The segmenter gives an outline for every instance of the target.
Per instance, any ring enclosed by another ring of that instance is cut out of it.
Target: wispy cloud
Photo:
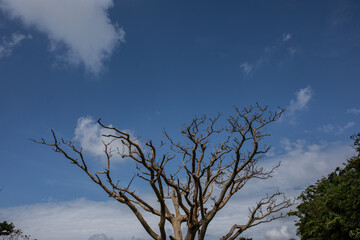
[[[295,47],[290,47],[289,46],[288,51],[290,57],[294,56],[298,53],[298,49],[294,48]]]
[[[241,69],[243,73],[248,74],[250,74],[251,73],[253,69],[253,65],[248,63],[249,62],[244,62],[246,63],[242,63],[240,66]]]
[[[309,86],[301,89],[296,92],[295,93],[295,98],[290,101],[289,105],[285,108],[286,110],[279,122],[282,122],[287,121],[285,122],[295,125],[297,122],[297,118],[296,120],[297,115],[296,113],[305,109],[306,109],[313,95],[313,91],[311,87]]]
[[[347,109],[346,113],[358,115],[356,114],[360,114],[360,109],[356,108],[350,108],[348,109]]]
[[[292,37],[293,36],[289,33],[284,33],[282,36],[282,40],[285,42],[290,40]]]
[[[20,45],[21,42],[26,39],[31,39],[32,37],[30,34],[28,35],[18,33],[14,33],[10,36],[12,37],[4,37],[3,36],[2,41],[0,44],[0,58],[8,57],[12,55],[13,51],[13,49],[19,45]]]
[[[274,44],[269,46],[264,47],[264,49],[262,53],[256,60],[251,62],[249,61],[244,62],[240,64],[240,68],[243,73],[247,75],[251,74],[256,70],[273,61],[277,58],[275,57],[279,55],[281,60],[277,60],[277,62],[281,62],[279,64],[283,63],[283,62],[292,58],[296,55],[297,55],[299,51],[297,48],[293,47],[285,47],[290,45],[289,44],[285,42],[289,42],[292,38],[292,35],[289,33],[284,33],[281,38],[281,40],[276,40],[278,41]]]
[[[306,107],[313,95],[313,91],[309,85],[308,87],[300,89],[300,90],[295,93],[296,97],[295,99],[291,100],[289,106],[287,107],[288,113],[292,115],[297,111],[305,109]]]
[[[81,148],[86,152],[90,154],[95,157],[101,158],[105,157],[105,148],[104,144],[109,144],[109,148],[114,152],[114,160],[120,160],[122,159],[118,153],[122,153],[125,149],[124,146],[119,139],[114,141],[113,142],[111,138],[103,137],[104,134],[115,134],[114,131],[102,128],[92,117],[88,116],[86,117],[82,117],[78,119],[77,124],[75,131],[75,135],[74,140],[79,142]],[[123,131],[130,133],[127,129]]]
[[[67,63],[76,65],[83,64],[86,70],[97,75],[102,70],[103,62],[110,57],[116,47],[120,42],[124,42],[125,32],[115,24],[112,23],[108,16],[107,10],[113,6],[113,0],[64,0],[60,1],[56,0],[0,0],[0,8],[7,13],[13,18],[19,18],[27,27],[33,27],[39,31],[47,35],[51,43],[51,51],[57,54],[58,59]]]
[[[343,133],[348,129],[354,126],[356,124],[353,122],[348,122],[346,125],[342,126],[330,124],[327,124],[323,126],[318,128],[317,130],[324,133],[332,133],[336,135],[339,135]]]

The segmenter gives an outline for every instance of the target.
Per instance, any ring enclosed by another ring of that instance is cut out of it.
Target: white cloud
[[[20,44],[23,40],[27,39],[31,39],[33,37],[29,34],[30,35],[26,35],[18,33],[13,33],[10,38],[3,37],[2,39],[2,43],[0,43],[0,58],[7,57],[11,56],[13,52],[13,49]]]
[[[243,72],[243,73],[248,74],[250,74],[251,73],[253,69],[253,65],[246,62],[242,64],[241,63],[240,67]]]
[[[343,133],[348,129],[354,126],[356,124],[353,122],[348,122],[346,125],[342,126],[335,126],[332,124],[328,124],[318,128],[317,130],[321,132],[328,133],[334,133],[335,135],[339,135]]]
[[[346,113],[355,114],[355,115],[360,114],[360,109],[354,108],[349,108],[351,109],[347,109]]]
[[[58,240],[68,239],[85,240],[109,240],[148,239],[147,234],[130,210],[125,206],[114,201],[98,202],[80,199],[67,202],[51,202],[4,209],[0,209],[0,216],[5,219],[14,222],[16,226],[28,234],[39,239]],[[208,229],[207,240],[217,239],[228,231],[233,224],[242,224],[246,222],[248,213],[247,209],[255,204],[266,193],[272,193],[278,190],[286,192],[291,196],[297,196],[303,189],[329,173],[342,164],[354,150],[346,144],[333,144],[327,143],[313,144],[301,139],[294,141],[283,139],[281,143],[283,151],[279,150],[274,157],[264,159],[258,163],[268,169],[279,161],[283,164],[276,170],[273,178],[266,180],[257,180],[251,181],[240,191],[238,196],[231,200],[227,206],[214,218]],[[257,226],[246,231],[243,236],[252,237],[256,236],[256,240],[277,239],[288,239],[295,236],[294,218],[286,218]],[[150,224],[156,229],[158,218],[154,217],[147,217]],[[156,204],[155,198],[148,195],[145,200]],[[171,227],[167,224],[167,229]]]
[[[288,240],[290,236],[290,234],[288,232],[288,228],[285,224],[283,227],[282,225],[280,229],[272,229],[266,232],[265,235],[270,239],[279,240],[283,240],[281,239]]]
[[[56,240],[72,239],[81,240],[108,240],[112,239],[117,240],[128,240],[134,237],[140,237],[147,240],[147,234],[130,210],[125,205],[119,206],[119,203],[113,201],[101,202],[97,202],[84,199],[78,199],[73,201],[63,202],[59,202],[45,203],[16,207],[5,209],[0,209],[0,215],[9,222],[13,222],[17,228],[22,229],[24,233],[31,235],[31,237],[39,239]],[[149,220],[155,222],[153,218]],[[107,234],[100,234],[98,232]]]
[[[290,124],[294,125],[297,123],[296,118],[296,112],[306,109],[307,106],[313,95],[313,91],[309,85],[308,87],[300,89],[299,91],[295,92],[295,99],[292,99],[289,104],[285,109],[285,113],[281,117],[279,122],[283,122],[285,121]]]
[[[284,33],[282,37],[282,39],[284,42],[289,41],[292,37],[293,36],[289,33]]]
[[[15,224],[16,228],[22,229],[27,234],[34,238],[40,239],[55,240],[71,239],[82,240],[126,240],[133,239],[142,240],[149,239],[148,235],[131,211],[126,206],[114,201],[109,201],[99,202],[87,200],[83,198],[71,201],[63,202],[55,202],[35,204],[4,209],[0,209],[0,216],[4,219]],[[244,223],[247,219],[247,207],[254,205],[257,199],[248,196],[240,201],[232,201],[230,206],[225,208],[223,212],[218,214],[209,227],[206,239],[213,240],[217,239],[227,232],[234,223]],[[274,228],[280,228],[279,224],[284,224],[279,221],[278,223],[274,222],[270,224],[261,225],[245,232],[243,236],[257,236],[257,240],[263,240],[267,239],[264,235],[265,231]],[[157,232],[158,217],[144,215],[152,228]],[[171,226],[166,224],[166,229],[169,234],[172,234]]]
[[[263,187],[268,188],[276,186],[282,191],[293,191],[296,189],[303,189],[317,180],[333,171],[336,167],[340,167],[345,160],[353,153],[353,149],[348,144],[330,143],[325,142],[317,144],[312,144],[302,139],[291,141],[289,139],[285,139],[281,142],[284,152],[274,157],[268,159],[265,164],[265,168],[269,168],[277,162],[281,162],[281,166],[275,171],[273,178],[265,182]]]
[[[234,223],[239,224],[243,224],[247,219],[247,208],[252,206],[266,193],[270,194],[279,191],[284,192],[289,197],[297,197],[306,187],[335,170],[336,167],[341,167],[346,160],[354,151],[349,145],[336,143],[322,143],[314,144],[302,139],[294,141],[284,138],[281,142],[282,151],[279,149],[274,157],[269,157],[259,162],[259,166],[269,169],[277,163],[281,162],[280,167],[276,169],[272,178],[265,180],[259,180],[255,179],[249,182],[239,193],[239,195],[232,199],[222,212],[218,214],[209,228],[209,234],[217,237],[216,233],[225,233]],[[246,231],[244,236],[252,237],[256,236],[257,240],[279,239],[277,240],[294,238],[296,234],[296,229],[294,225],[295,217],[282,219],[276,220],[270,223],[262,224]],[[219,239],[214,237],[208,239]]]
[[[0,8],[6,12],[13,18],[19,18],[26,26],[33,27],[46,34],[51,42],[52,47],[51,50],[59,54],[59,59],[71,64],[83,64],[88,71],[95,74],[99,73],[102,68],[104,60],[109,58],[117,45],[124,40],[125,32],[115,24],[112,24],[108,16],[107,10],[113,6],[113,0],[64,0],[60,1],[56,0],[0,0]]]
[[[289,106],[287,107],[288,113],[292,115],[293,114],[297,111],[305,109],[308,103],[312,97],[313,93],[313,91],[309,85],[308,87],[300,89],[300,90],[295,93],[296,97],[296,99],[295,100],[291,100]]]
[[[108,144],[109,142],[109,147],[114,151],[122,153],[124,150],[124,146],[120,140],[116,140],[110,143],[110,141],[113,139],[101,136],[104,134],[115,134],[114,131],[102,128],[92,117],[88,116],[89,117],[82,117],[78,119],[77,124],[75,131],[75,135],[74,140],[78,142],[83,150],[96,157],[106,157],[104,152],[105,148],[104,143]],[[118,160],[121,159],[119,154],[114,154],[114,160]],[[130,131],[124,130],[126,132]]]

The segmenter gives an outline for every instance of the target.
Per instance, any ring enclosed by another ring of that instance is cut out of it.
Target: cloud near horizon
[[[314,144],[302,139],[294,141],[285,138],[281,141],[282,151],[269,159],[265,164],[266,168],[270,168],[275,162],[281,162],[280,167],[275,172],[273,178],[265,183],[269,186],[275,186],[282,191],[288,192],[293,189],[303,189],[309,185],[315,183],[315,181],[323,176],[327,176],[330,172],[334,171],[336,167],[342,167],[342,163],[346,162],[346,160],[354,152],[350,145],[346,144],[332,143],[323,142]]]
[[[108,16],[107,10],[113,6],[113,0],[64,0],[60,1],[54,0],[34,0],[30,1],[24,0],[0,0],[0,8],[12,18],[21,20],[25,26],[33,28],[45,34],[50,39],[50,50],[57,55],[58,60],[74,65],[82,64],[89,73],[98,74],[102,70],[104,61],[109,59],[118,44],[125,41],[125,33],[123,29],[112,23]]]
[[[103,201],[99,202],[87,200],[83,198],[65,202],[49,202],[4,209],[0,209],[0,216],[14,223],[16,227],[21,228],[27,234],[40,239],[57,240],[67,239],[88,240],[110,240],[147,239],[147,234],[130,210],[125,206],[113,201]],[[217,239],[228,231],[233,224],[242,224],[247,220],[248,208],[252,206],[267,193],[272,193],[278,190],[286,192],[288,196],[297,196],[306,187],[332,171],[343,163],[353,150],[348,144],[337,144],[325,143],[321,145],[309,143],[304,140],[291,141],[284,138],[281,143],[282,147],[275,156],[258,163],[268,169],[279,161],[283,162],[270,180],[263,180],[253,179],[228,204],[216,217],[209,227],[207,239]],[[257,236],[257,240],[274,239],[288,239],[295,236],[294,218],[288,218],[275,221],[252,228],[246,231],[243,236]],[[156,229],[158,218],[153,216],[146,215],[149,222]],[[145,201],[157,204],[155,198],[150,194],[145,196]],[[169,224],[166,231],[171,232]]]
[[[284,225],[279,229],[277,229],[275,228],[267,231],[265,235],[270,239],[273,240],[288,240],[290,236],[290,234],[288,232],[288,226]]]
[[[88,239],[90,240],[113,240],[113,238],[109,238],[106,234],[102,233],[103,234],[95,234]]]
[[[4,209],[0,209],[0,215],[8,221],[13,222],[16,228],[22,229],[25,234],[29,234],[34,238],[52,240],[74,239],[79,240],[109,240],[116,239],[127,240],[136,237],[142,237],[146,238],[146,233],[136,219],[136,218],[126,206],[119,207],[117,202],[113,201],[108,201],[100,202],[92,201],[82,198],[70,201],[62,202],[55,202],[41,203]]]

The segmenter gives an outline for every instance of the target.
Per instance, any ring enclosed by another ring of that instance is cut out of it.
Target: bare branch
[[[105,169],[92,173],[89,169],[85,155],[81,148],[76,147],[73,141],[58,140],[53,130],[51,130],[53,140],[49,142],[43,139],[34,142],[51,147],[56,152],[60,153],[73,164],[81,169],[112,198],[129,207],[147,232],[154,239],[166,239],[167,235],[165,228],[166,221],[172,225],[175,234],[169,238],[178,240],[183,239],[182,224],[187,223],[186,240],[194,239],[197,235],[199,240],[205,239],[205,235],[209,224],[215,216],[246,183],[252,179],[269,179],[279,164],[270,169],[266,170],[258,166],[258,162],[270,148],[261,144],[261,140],[268,136],[266,132],[266,126],[277,120],[281,116],[283,109],[273,112],[269,111],[267,106],[262,107],[258,104],[241,110],[235,107],[235,114],[229,117],[224,127],[220,126],[221,113],[212,119],[206,116],[196,117],[187,125],[183,125],[180,129],[180,133],[183,137],[184,141],[176,141],[164,131],[164,136],[166,143],[155,144],[151,141],[142,143],[127,132],[112,126],[104,125],[99,118],[98,123],[107,133],[103,135],[104,156],[106,161]],[[254,207],[249,210],[249,217],[244,225],[234,224],[222,239],[234,239],[242,232],[251,227],[282,217],[281,211],[294,203],[290,200],[285,198],[278,200],[280,193],[275,193],[260,200]],[[117,154],[136,164],[134,175],[125,184],[114,178],[111,170],[113,154]],[[139,194],[135,194],[133,181],[137,179],[150,187],[157,202],[153,203],[148,202]],[[143,216],[144,213],[155,215],[159,221],[157,230],[152,229]],[[115,141],[121,142],[123,148],[117,149],[112,148]],[[173,211],[168,208],[169,201],[172,203]]]

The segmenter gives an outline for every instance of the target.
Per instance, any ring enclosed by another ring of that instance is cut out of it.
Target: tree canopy
[[[204,239],[210,223],[236,193],[251,179],[269,179],[279,164],[274,164],[273,168],[267,169],[257,166],[258,162],[270,148],[260,143],[268,135],[265,131],[266,126],[275,121],[281,116],[283,109],[273,112],[264,107],[257,105],[241,110],[235,107],[235,114],[228,118],[226,126],[218,127],[219,115],[214,118],[203,117],[196,117],[187,125],[181,126],[180,133],[183,137],[181,142],[164,133],[165,141],[154,145],[152,141],[142,143],[128,133],[110,125],[105,125],[99,119],[98,124],[107,131],[103,136],[104,154],[107,162],[105,171],[94,172],[89,168],[85,153],[72,141],[66,141],[58,138],[52,130],[53,140],[50,142],[43,139],[35,142],[51,147],[88,175],[92,181],[98,185],[111,197],[130,208],[138,220],[152,239],[161,240],[169,239],[183,240]],[[219,239],[223,240],[228,239],[234,240],[244,231],[259,224],[283,217],[282,210],[293,205],[295,201],[285,198],[280,192],[275,192],[260,199],[249,211],[248,219],[233,219],[240,222],[228,227],[227,233]],[[111,170],[112,156],[117,153],[136,164],[134,177],[126,184],[115,180]],[[133,181],[140,181],[149,187],[158,203],[146,201],[134,188]],[[152,214],[158,218],[158,229],[153,228],[145,219],[144,214]],[[166,223],[171,224],[174,232],[169,234],[164,227]],[[122,149],[112,147],[114,142],[122,143]],[[175,167],[169,167],[169,162],[175,163]],[[181,224],[187,225],[184,229]]]
[[[30,240],[30,236],[28,235],[23,234],[22,230],[18,229],[16,229],[14,224],[13,223],[9,223],[6,221],[2,221],[4,222],[0,222],[0,239],[5,240]],[[36,240],[35,238],[34,240]]]
[[[356,151],[356,155],[348,159],[344,168],[337,168],[332,173],[306,188],[299,197],[302,203],[297,206],[297,211],[291,212],[290,215],[296,215],[299,219],[296,224],[297,228],[297,233],[303,240],[319,240],[326,239],[335,240],[360,239],[360,148],[360,133],[351,137],[354,141],[354,148]]]
[[[15,231],[15,227],[13,223],[9,223],[6,221],[2,222],[0,222],[0,236],[2,236],[9,235]]]

